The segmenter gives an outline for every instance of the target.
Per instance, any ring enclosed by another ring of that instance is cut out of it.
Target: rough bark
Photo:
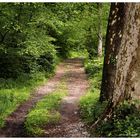
[[[122,34],[124,27],[125,9],[125,4],[123,3],[117,3],[119,4],[112,3],[111,6],[110,12],[108,25],[107,32],[105,47],[105,55],[103,71],[103,77],[102,81],[101,92],[100,101],[108,100],[111,96],[113,92],[114,87],[114,83],[116,70],[116,56],[117,56],[122,38]]]
[[[117,56],[116,71],[114,83],[114,88],[112,100],[114,102],[118,101],[121,99],[128,99],[133,98],[134,100],[136,96],[140,96],[139,90],[140,80],[140,4],[136,3],[138,4],[130,3],[132,4],[125,4],[125,15],[124,26],[124,30],[121,36],[122,36],[122,40],[121,42],[119,51]]]
[[[107,99],[112,98],[113,101],[119,100],[120,97],[122,99],[127,98],[132,98],[135,96],[139,96],[138,94],[139,88],[138,86],[140,82],[140,72],[139,68],[140,68],[139,64],[140,56],[139,57],[140,45],[140,4],[131,3],[124,4],[120,3],[118,4],[112,4],[111,9],[110,20],[108,28],[108,32],[106,46],[105,58],[103,76],[101,96],[101,99]],[[117,13],[113,15],[116,9]]]
[[[102,3],[98,3],[98,14],[99,12],[98,19],[98,56],[101,57],[102,55],[102,18],[101,20],[102,14]]]
[[[126,99],[132,100],[133,99],[140,99],[140,65],[140,4],[136,3],[120,3],[116,4],[112,4],[111,6],[110,17],[108,27],[107,39],[106,43],[106,47],[104,67],[101,94],[101,100],[106,99],[110,99],[107,107],[102,115],[93,126],[94,128],[98,125],[99,125],[101,121],[111,117],[114,108],[122,101]]]

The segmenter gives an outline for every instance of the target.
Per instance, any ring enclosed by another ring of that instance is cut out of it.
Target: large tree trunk
[[[111,6],[110,16],[109,20],[107,36],[106,45],[105,58],[104,62],[103,77],[101,91],[101,96],[100,100],[102,101],[108,99],[109,99],[109,103],[106,109],[103,114],[100,118],[93,126],[97,126],[98,123],[107,118],[111,117],[114,108],[122,101],[126,99],[140,99],[140,45],[140,4],[136,3],[118,3],[114,4],[114,2]]]
[[[140,39],[140,4],[129,3],[123,4],[125,3],[120,3],[116,4],[112,4],[111,7],[109,22],[108,28],[106,45],[105,58],[104,64],[103,75],[101,94],[101,100],[107,99],[118,100],[121,98],[128,98],[132,97],[136,95],[138,91],[138,86],[140,79],[139,61]]]
[[[101,57],[102,55],[102,43],[103,45],[102,40],[102,3],[98,3],[98,14],[99,12],[98,19],[98,56]]]
[[[111,6],[110,12],[108,25],[107,32],[105,48],[105,57],[104,61],[103,76],[101,90],[101,94],[100,99],[101,101],[108,100],[111,96],[113,92],[114,86],[114,82],[116,70],[116,57],[118,54],[118,53],[120,46],[122,38],[122,34],[124,27],[125,9],[125,4],[121,3],[115,4],[114,2]]]
[[[140,96],[139,90],[140,80],[140,4],[136,4],[133,3],[129,4],[125,4],[125,11],[124,26],[124,30],[120,35],[122,38],[119,50],[117,55],[116,56],[117,59],[116,64],[116,72],[114,82],[114,87],[112,99],[113,102],[120,101],[121,99],[123,100],[129,98],[135,98],[135,96]]]

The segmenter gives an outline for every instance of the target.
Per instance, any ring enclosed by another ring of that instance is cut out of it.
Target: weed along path
[[[5,126],[4,128],[0,129],[0,137],[11,137],[24,136],[26,135],[24,129],[24,122],[26,118],[26,116],[29,112],[36,104],[38,101],[42,99],[45,95],[50,93],[54,91],[57,87],[60,81],[63,77],[65,73],[64,66],[63,64],[60,64],[57,69],[55,76],[48,81],[45,85],[41,86],[34,91],[36,93],[32,94],[32,95],[29,100],[28,100],[17,108],[18,109],[14,112],[6,119]]]
[[[25,121],[28,114],[36,105],[36,104],[44,98],[48,99],[47,98],[48,95],[52,95],[55,90],[59,89],[59,92],[63,92],[59,88],[60,84],[63,78],[64,79],[65,79],[67,91],[68,91],[67,95],[63,97],[59,105],[58,109],[59,115],[60,113],[60,118],[59,122],[55,123],[43,124],[43,137],[88,137],[90,136],[87,131],[86,128],[80,119],[78,102],[79,102],[80,97],[85,93],[89,85],[88,86],[88,82],[84,69],[83,64],[83,60],[81,59],[76,58],[74,59],[70,59],[66,60],[58,66],[56,73],[56,75],[52,78],[44,85],[39,87],[31,97],[30,99],[18,107],[16,111],[11,114],[6,120],[6,124],[5,127],[0,130],[0,136],[3,137],[14,137],[12,136],[22,137],[27,136],[25,132]]]

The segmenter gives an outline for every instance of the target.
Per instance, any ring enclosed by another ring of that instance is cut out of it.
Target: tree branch
[[[5,38],[7,34],[10,30],[7,30],[3,35],[0,31],[1,39],[1,41],[0,42],[3,43]]]

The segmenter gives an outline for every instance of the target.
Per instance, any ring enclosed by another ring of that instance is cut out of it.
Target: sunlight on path
[[[89,85],[88,86],[88,81],[84,70],[83,63],[82,65],[83,60],[81,59],[69,59],[65,61],[66,72],[65,75],[68,87],[68,90],[69,94],[63,99],[60,107],[60,111],[62,118],[61,117],[61,122],[57,125],[50,127],[52,128],[47,127],[46,132],[46,136],[49,137],[88,137],[90,136],[81,120],[80,121],[79,111],[78,102],[80,98],[86,91]]]
[[[68,94],[62,101],[60,106],[59,111],[61,115],[61,119],[59,123],[60,124],[47,125],[49,126],[44,127],[45,129],[45,136],[48,137],[88,137],[90,136],[86,129],[86,128],[80,119],[79,112],[78,102],[80,98],[86,91],[89,85],[88,82],[84,69],[83,64],[83,59],[70,59],[66,60],[58,66],[56,73],[56,75],[52,78],[44,85],[39,87],[35,92],[30,99],[18,107],[16,111],[11,114],[6,120],[6,124],[5,128],[1,129],[0,132],[0,136],[3,137],[11,137],[15,136],[19,137],[26,136],[24,126],[24,122],[28,113],[36,104],[36,103],[49,93],[53,92],[56,88],[60,88],[58,86],[62,78],[66,77],[65,78],[68,90]]]

